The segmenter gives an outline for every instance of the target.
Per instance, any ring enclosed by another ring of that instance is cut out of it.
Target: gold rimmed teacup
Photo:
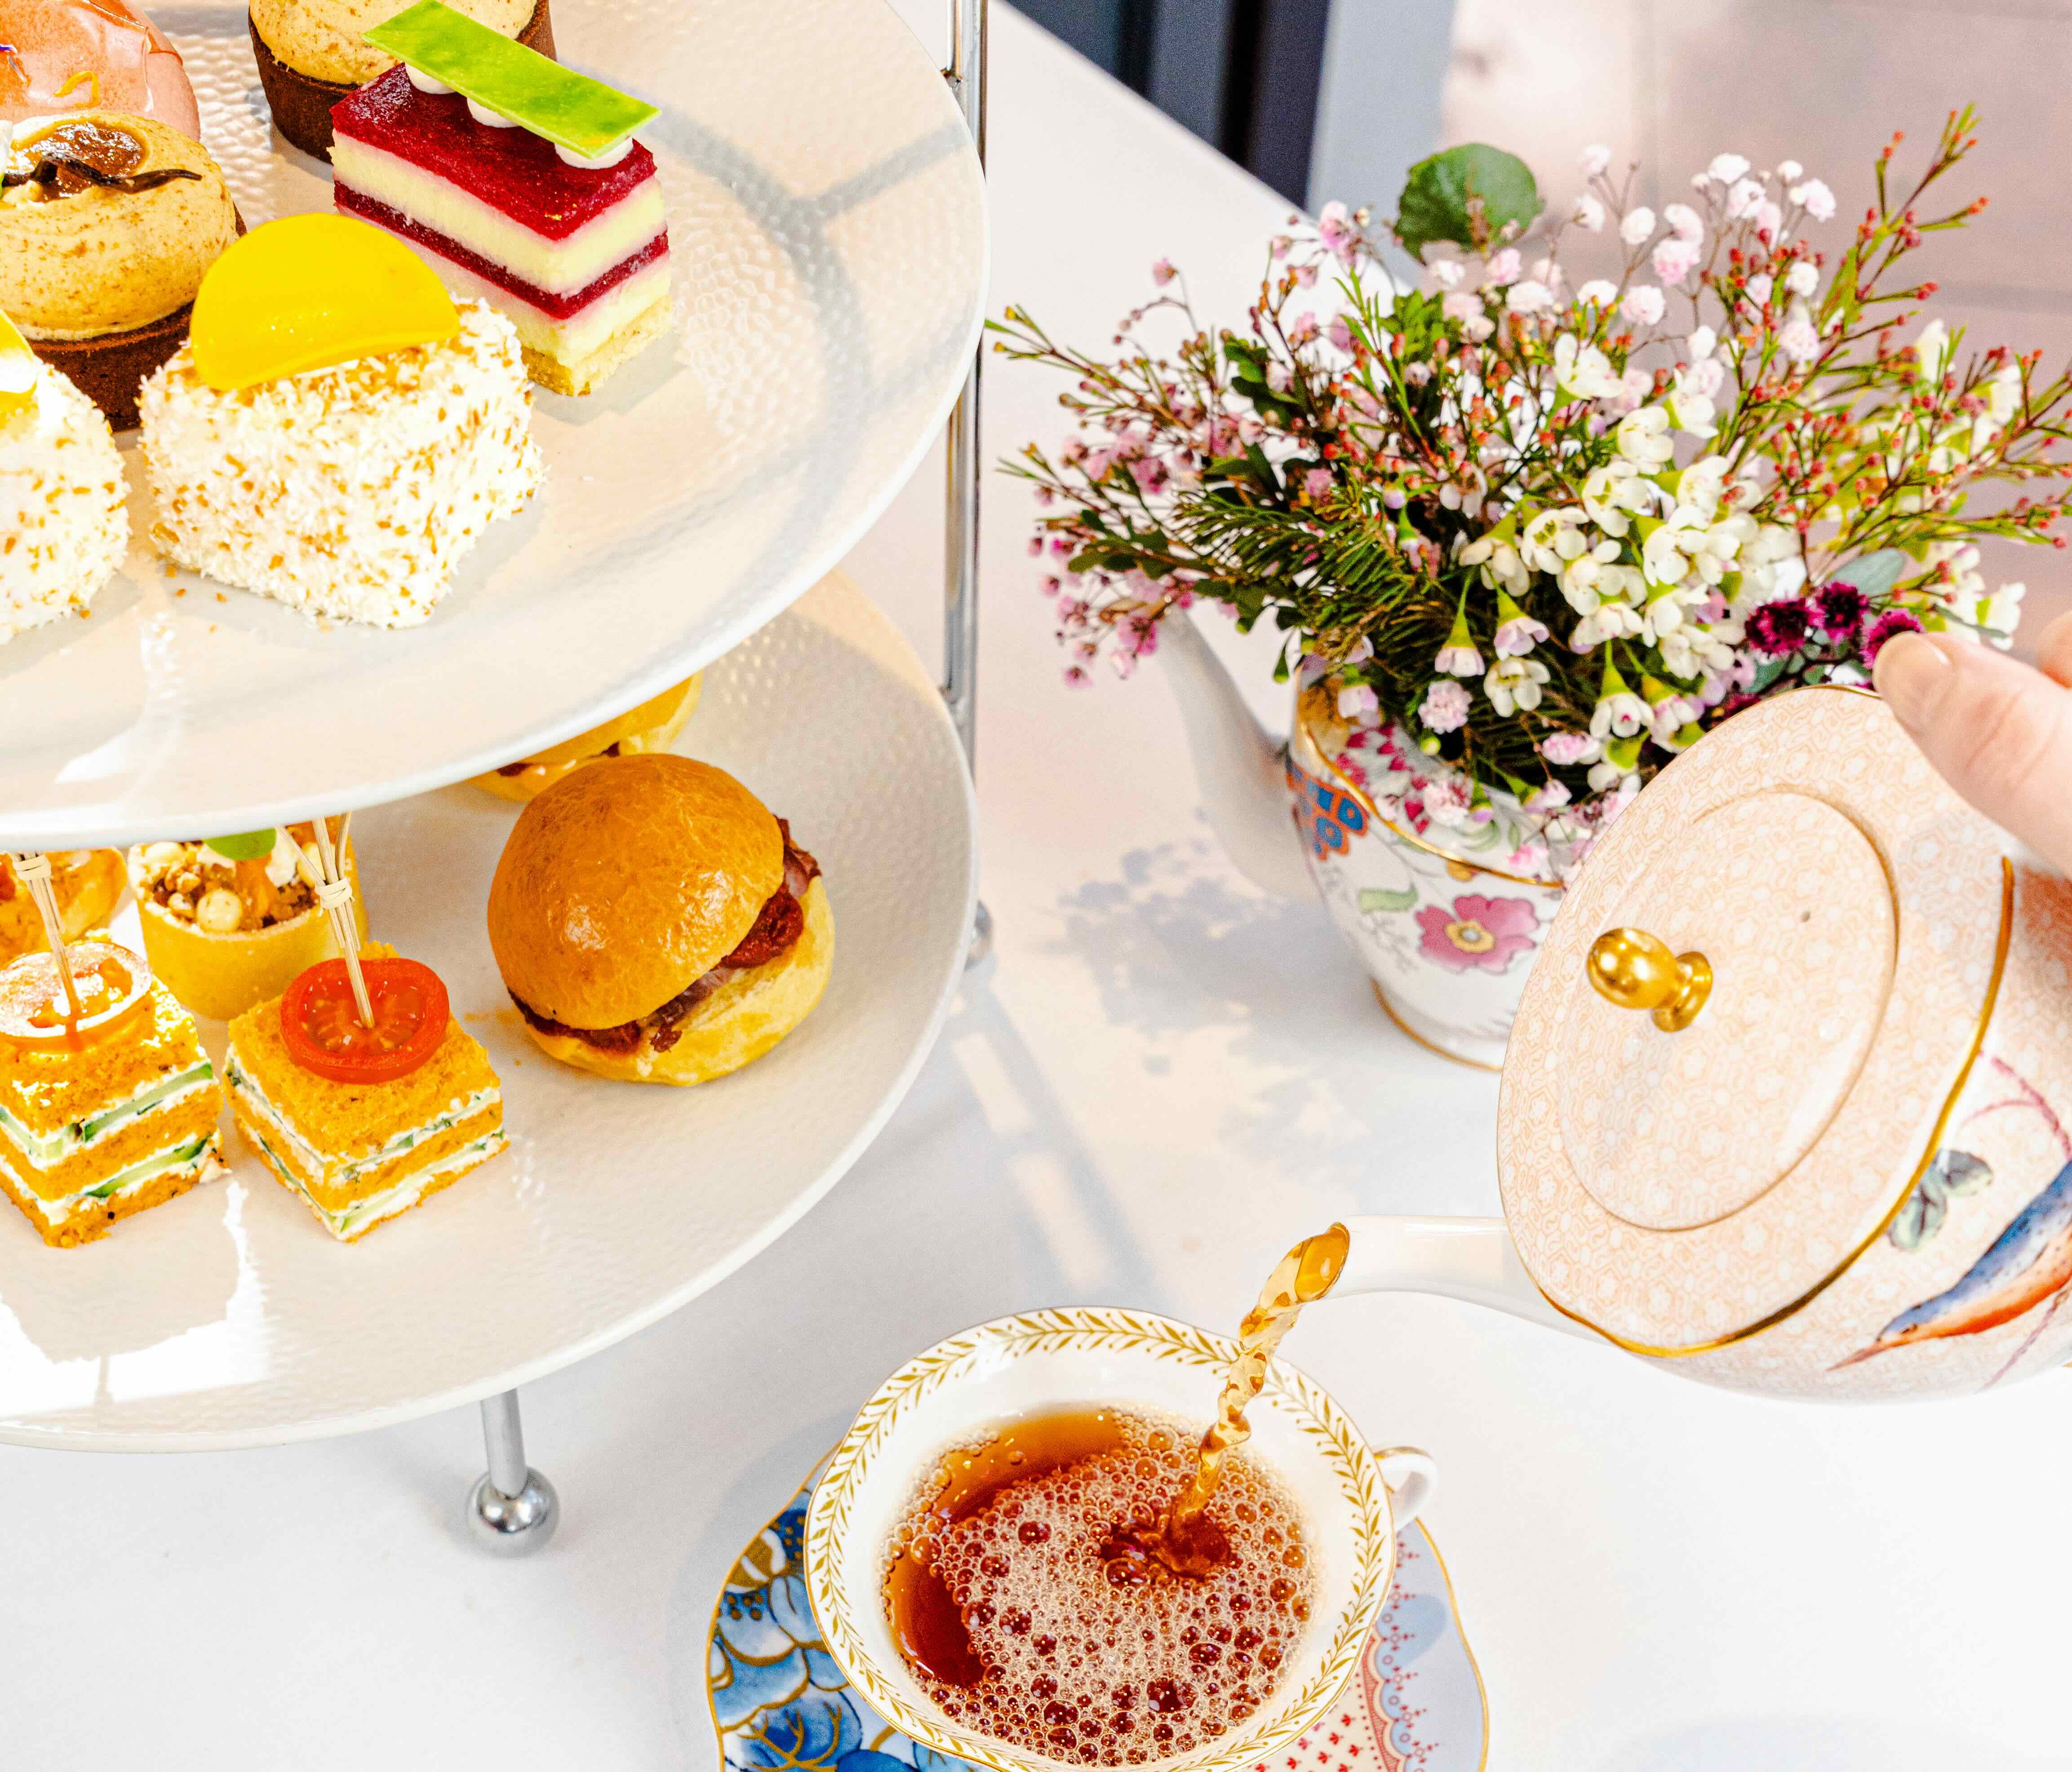
[[[860,1696],[895,1728],[931,1748],[1000,1772],[1050,1772],[1059,1763],[970,1730],[942,1712],[906,1667],[893,1640],[882,1594],[889,1545],[933,1456],[1014,1420],[1076,1406],[1112,1407],[1206,1422],[1234,1342],[1149,1313],[1096,1309],[1047,1310],[997,1319],[939,1343],[901,1368],[877,1391],[835,1451],[808,1507],[804,1550],[808,1589],[828,1648]],[[1394,1569],[1395,1536],[1429,1499],[1436,1472],[1431,1458],[1415,1449],[1372,1449],[1343,1410],[1304,1374],[1276,1360],[1251,1412],[1253,1452],[1277,1474],[1301,1507],[1318,1587],[1310,1620],[1272,1692],[1241,1728],[1149,1766],[1188,1772],[1238,1772],[1278,1753],[1309,1728],[1343,1689],[1386,1597]]]

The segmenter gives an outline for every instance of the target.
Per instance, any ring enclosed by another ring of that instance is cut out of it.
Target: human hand
[[[2062,872],[2072,875],[2072,612],[2060,616],[2045,630],[2037,650],[2040,671],[1955,635],[1903,634],[1887,642],[1877,655],[1873,673],[1877,688],[1928,759],[1960,796]]]

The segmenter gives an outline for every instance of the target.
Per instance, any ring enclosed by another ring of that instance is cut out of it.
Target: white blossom
[[[1593,195],[1585,193],[1577,196],[1571,208],[1570,217],[1576,224],[1593,233],[1601,232],[1605,224],[1607,216],[1604,204]]]
[[[1765,186],[1755,180],[1744,178],[1733,183],[1726,195],[1725,211],[1729,218],[1737,219],[1750,215],[1764,199],[1766,194]]]
[[[1702,397],[1710,401],[1718,392],[1725,378],[1725,367],[1708,356],[1684,366],[1677,372],[1676,390],[1679,399],[1688,395]]]
[[[1803,166],[1794,159],[1787,158],[1779,162],[1776,170],[1778,178],[1788,184],[1800,179],[1803,172]]]
[[[1602,309],[1608,308],[1617,300],[1618,294],[1617,286],[1605,279],[1593,279],[1585,282],[1577,290],[1577,298],[1579,304],[1589,306],[1593,305]]]
[[[1522,268],[1521,255],[1515,247],[1506,247],[1488,260],[1482,281],[1483,288],[1499,287],[1512,283],[1519,278]]]
[[[1809,298],[1818,287],[1819,278],[1818,269],[1811,260],[1802,259],[1795,261],[1786,275],[1786,286],[1793,294]]]
[[[1513,284],[1506,292],[1505,305],[1511,312],[1523,315],[1530,315],[1544,312],[1554,304],[1553,293],[1543,283],[1528,279]]]
[[[1519,710],[1530,711],[1537,706],[1541,698],[1541,686],[1549,680],[1550,673],[1547,666],[1529,658],[1511,657],[1500,659],[1483,679],[1483,689],[1498,715],[1508,718]]]
[[[1610,398],[1619,393],[1622,380],[1603,352],[1594,345],[1584,344],[1571,335],[1562,334],[1555,340],[1555,368],[1557,389],[1587,400]]]
[[[1689,335],[1687,343],[1688,350],[1694,363],[1701,363],[1712,357],[1718,343],[1717,335],[1712,327],[1701,324]]]
[[[1627,603],[1607,600],[1578,623],[1571,637],[1571,650],[1579,653],[1586,652],[1609,640],[1634,637],[1639,633],[1642,620],[1639,612]]]
[[[1652,209],[1645,206],[1638,206],[1626,213],[1620,224],[1620,236],[1626,245],[1637,246],[1646,241],[1653,233],[1655,225],[1655,216]]]
[[[1694,244],[1702,241],[1705,224],[1701,216],[1688,205],[1679,203],[1665,206],[1662,218],[1678,240]]]
[[[1481,567],[1483,581],[1491,589],[1503,588],[1516,594],[1526,590],[1531,576],[1516,548],[1495,534],[1486,534],[1464,545],[1457,557],[1464,565]]]
[[[1760,273],[1749,278],[1746,287],[1749,298],[1758,304],[1766,305],[1770,300],[1774,289],[1774,279],[1768,273]]]
[[[2020,620],[2021,602],[2025,593],[2025,585],[2019,582],[2002,584],[1994,596],[1984,605],[1980,616],[1981,626],[1995,631],[1995,643],[2004,648],[2011,643],[2012,635]]]
[[[1940,380],[1953,349],[1944,323],[1938,319],[1928,323],[1914,340],[1918,376],[1924,381]]]
[[[1679,286],[1696,267],[1700,256],[1698,245],[1690,241],[1674,236],[1659,241],[1651,254],[1651,265],[1664,286]]]
[[[1797,318],[1789,321],[1778,334],[1778,342],[1779,349],[1791,361],[1803,367],[1812,362],[1819,354],[1820,344],[1817,332],[1809,320],[1804,318]]]
[[[1621,418],[1615,434],[1618,454],[1642,474],[1651,473],[1667,463],[1673,455],[1673,446],[1667,435],[1670,427],[1669,413],[1661,406],[1647,406]]]
[[[1608,145],[1593,144],[1585,147],[1580,157],[1580,166],[1585,177],[1593,179],[1601,176],[1607,171],[1611,161],[1612,151]]]
[[[1650,712],[1646,702],[1630,690],[1621,690],[1600,698],[1593,711],[1590,726],[1591,734],[1599,739],[1626,738],[1650,727]]]
[[[1826,221],[1832,217],[1836,211],[1836,200],[1832,192],[1824,182],[1814,179],[1790,187],[1788,195],[1791,201],[1803,208],[1809,216],[1815,221]]]
[[[1633,286],[1627,290],[1621,304],[1622,312],[1629,319],[1642,326],[1651,326],[1659,323],[1665,313],[1665,300],[1662,290],[1655,286],[1642,284]]]
[[[1722,153],[1715,156],[1707,169],[1708,177],[1724,185],[1729,185],[1741,179],[1749,171],[1749,162],[1744,156],[1731,153]]]

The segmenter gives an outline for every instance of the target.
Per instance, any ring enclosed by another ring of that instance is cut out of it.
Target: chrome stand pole
[[[946,458],[944,677],[941,690],[975,777],[980,526],[980,377],[985,352],[982,341],[948,425]],[[989,0],[950,0],[951,66],[944,72],[971,133],[982,171],[986,150]],[[976,907],[966,966],[982,961],[992,946],[992,922],[987,907],[980,902]]]
[[[488,1469],[471,1494],[468,1523],[472,1535],[487,1548],[503,1555],[527,1555],[541,1548],[553,1536],[559,1519],[558,1500],[553,1485],[526,1462],[516,1390],[483,1399],[480,1405]]]

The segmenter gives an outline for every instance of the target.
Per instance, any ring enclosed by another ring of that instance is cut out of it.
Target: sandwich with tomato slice
[[[819,1001],[832,964],[834,923],[818,865],[754,795],[722,770],[671,753],[605,758],[568,775],[531,801],[512,828],[491,888],[487,915],[491,944],[505,984],[533,1040],[551,1056],[576,1067],[623,1080],[692,1085],[726,1075],[768,1052],[802,1022]]]

